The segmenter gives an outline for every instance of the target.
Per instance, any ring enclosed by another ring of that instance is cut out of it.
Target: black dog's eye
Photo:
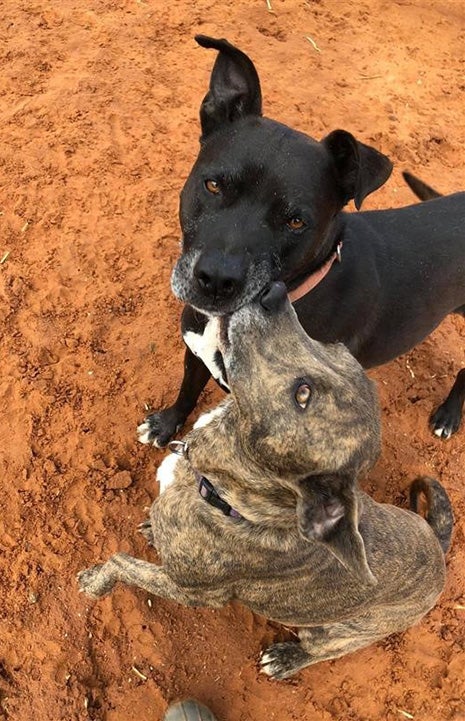
[[[219,184],[216,180],[212,179],[209,179],[205,181],[205,186],[208,191],[213,194],[219,194],[220,192],[220,188]]]
[[[301,383],[297,388],[295,392],[295,399],[297,403],[302,409],[306,409],[311,397],[312,393],[310,386],[306,383]]]
[[[306,225],[305,221],[302,218],[298,217],[294,217],[290,219],[289,219],[286,224],[287,224],[288,228],[295,231],[296,230],[302,230]]]

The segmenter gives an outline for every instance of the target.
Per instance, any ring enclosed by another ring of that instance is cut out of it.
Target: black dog
[[[324,343],[342,341],[365,368],[382,364],[411,349],[431,332],[449,312],[465,313],[465,192],[400,209],[345,214],[342,209],[351,198],[359,209],[365,197],[386,182],[393,166],[387,157],[356,140],[350,133],[338,129],[319,142],[291,128],[261,116],[261,93],[258,75],[250,58],[226,41],[197,36],[199,45],[219,51],[212,73],[210,87],[200,109],[202,133],[200,153],[181,194],[182,253],[172,274],[172,291],[187,304],[182,317],[182,333],[187,345],[183,383],[174,406],[149,416],[139,428],[140,441],[163,447],[183,424],[211,375],[228,388],[211,316],[231,313],[250,301],[274,279],[284,279],[302,326],[310,336]],[[448,399],[431,418],[435,434],[446,439],[459,427],[465,392],[465,370],[460,371]]]

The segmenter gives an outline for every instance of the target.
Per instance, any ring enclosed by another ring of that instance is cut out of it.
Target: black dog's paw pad
[[[280,680],[290,677],[302,668],[308,665],[311,661],[310,655],[303,650],[299,644],[290,642],[274,644],[264,651],[260,660],[260,670],[271,677]]]
[[[430,421],[435,435],[445,440],[449,439],[452,435],[458,431],[461,421],[461,408],[453,407],[444,402],[431,417]]]
[[[143,423],[138,426],[137,433],[139,442],[160,448],[165,447],[176,433],[182,426],[182,422],[172,408],[148,416]]]
[[[80,592],[84,593],[93,598],[98,598],[111,590],[112,585],[109,586],[105,577],[101,571],[103,564],[98,564],[82,571],[78,573],[77,578]]]

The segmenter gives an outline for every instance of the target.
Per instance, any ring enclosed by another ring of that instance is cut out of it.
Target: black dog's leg
[[[465,401],[465,369],[461,369],[458,373],[454,384],[447,398],[432,415],[430,420],[435,434],[440,438],[447,439],[458,430],[461,422],[463,406]]]
[[[201,360],[187,347],[184,360],[184,375],[178,397],[174,404],[170,407],[147,417],[144,423],[138,427],[139,440],[144,443],[152,444],[158,447],[166,446],[175,433],[182,427],[188,416],[193,410],[201,393],[211,376],[210,372]]]

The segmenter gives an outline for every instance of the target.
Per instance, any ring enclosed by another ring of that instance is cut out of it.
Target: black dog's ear
[[[353,198],[358,211],[365,197],[383,185],[389,177],[392,171],[393,165],[389,158],[375,149],[356,140],[351,133],[341,130],[335,130],[322,141],[333,157],[339,181],[344,197],[344,204]]]
[[[200,118],[203,138],[216,130],[224,124],[249,115],[261,116],[262,110],[261,92],[258,74],[252,62],[247,55],[224,39],[216,39],[202,35],[198,35],[194,38],[201,47],[215,49],[219,52],[212,71],[209,91],[202,102],[200,110]]]
[[[378,582],[368,566],[364,542],[358,527],[358,504],[353,481],[329,476],[315,478],[309,477],[300,483],[297,505],[297,515],[299,532],[307,540],[321,543],[335,556],[346,569],[364,583],[374,585]]]

